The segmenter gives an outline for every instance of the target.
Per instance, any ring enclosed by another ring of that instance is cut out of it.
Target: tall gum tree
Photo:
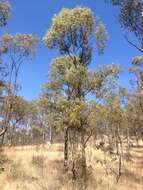
[[[38,41],[37,37],[34,36],[30,34],[23,34],[17,33],[16,35],[6,34],[0,37],[0,51],[3,67],[5,69],[5,73],[4,82],[3,80],[4,85],[3,89],[4,89],[3,95],[6,96],[11,96],[16,95],[19,89],[18,80],[18,74],[22,64],[29,58],[31,58],[34,54],[37,48]],[[8,107],[7,112],[2,120],[1,125],[0,136],[4,136],[8,128],[10,120],[12,115],[11,112],[13,103],[13,99],[9,98],[7,98],[7,103]]]
[[[91,10],[85,7],[75,7],[77,8],[69,9],[65,8],[60,11],[60,13],[54,16],[52,21],[52,25],[44,37],[44,41],[48,48],[53,49],[58,49],[62,56],[53,60],[50,71],[49,77],[49,81],[46,85],[46,90],[45,95],[50,99],[53,112],[53,121],[52,125],[59,129],[63,129],[65,138],[64,159],[66,168],[72,172],[73,179],[86,178],[86,162],[85,147],[92,133],[89,122],[90,108],[87,96],[92,93],[99,97],[102,96],[118,74],[120,69],[114,65],[110,65],[98,71],[90,71],[89,68],[92,58],[93,49],[95,42],[99,54],[103,53],[108,37],[105,27],[101,22],[99,18],[95,18]],[[56,94],[56,99],[52,95]]]
[[[10,4],[6,1],[0,0],[0,27],[4,27],[7,23],[7,19],[8,20],[10,16],[11,10]],[[3,89],[3,78],[5,75],[5,70],[2,64],[3,63],[1,59],[1,52],[0,55],[0,94],[2,93]],[[1,103],[1,99],[0,101]]]

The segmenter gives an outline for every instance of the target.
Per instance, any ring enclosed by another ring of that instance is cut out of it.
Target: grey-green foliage
[[[2,27],[6,25],[7,23],[7,19],[10,17],[11,7],[8,1],[2,0],[0,0],[0,27]]]
[[[121,25],[124,29],[127,29],[135,34],[138,39],[140,43],[140,47],[139,47],[142,52],[143,50],[143,21],[142,23],[143,17],[143,1],[141,0],[112,0],[110,1],[114,4],[112,5],[116,5],[120,7],[120,12],[119,17]]]
[[[109,92],[109,88],[113,87],[114,82],[120,71],[119,67],[115,65],[110,65],[94,71],[90,71],[88,67],[91,61],[93,48],[92,44],[95,43],[97,44],[99,52],[103,53],[107,39],[107,33],[105,27],[98,18],[94,18],[92,11],[88,8],[84,7],[77,7],[73,9],[62,9],[59,14],[55,15],[52,22],[52,25],[46,34],[44,38],[45,44],[50,48],[54,48],[59,50],[62,56],[57,58],[52,61],[51,68],[49,74],[49,81],[45,86],[45,90],[44,95],[53,103],[51,104],[54,108],[54,114],[56,123],[59,123],[56,121],[66,120],[66,125],[62,123],[61,127],[70,125],[71,126],[75,125],[69,123],[74,120],[78,127],[80,122],[81,125],[83,119],[84,118],[80,117],[86,114],[79,114],[79,112],[85,113],[84,109],[88,111],[88,106],[87,99],[88,95],[93,94],[100,98],[105,95],[105,93]],[[74,119],[71,119],[71,114],[74,114]],[[84,121],[88,120],[86,116]]]
[[[89,8],[83,7],[78,7],[73,9],[63,8],[60,12],[60,13],[54,16],[52,21],[52,25],[45,35],[44,40],[45,44],[50,48],[56,48],[62,53],[60,54],[69,55],[75,55],[79,57],[80,61],[81,62],[85,64],[89,64],[91,60],[92,47],[91,45],[93,41],[97,40],[97,45],[99,52],[99,53],[103,53],[108,37],[105,26],[102,24],[99,18],[94,18],[94,16],[92,12]]]

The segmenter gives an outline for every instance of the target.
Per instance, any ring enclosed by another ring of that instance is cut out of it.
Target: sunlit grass
[[[45,145],[35,146],[30,146],[10,148],[5,148],[4,153],[7,157],[10,160],[3,165],[5,169],[0,175],[0,190],[76,190],[80,190],[78,185],[76,185],[69,181],[63,167],[63,145],[59,144],[54,144],[49,147]],[[132,160],[128,162],[124,160],[123,165],[123,173],[117,185],[116,183],[115,176],[111,173],[107,174],[105,168],[101,163],[106,159],[108,160],[110,158],[107,154],[106,157],[102,151],[89,147],[88,146],[87,150],[87,162],[89,173],[89,178],[87,182],[87,189],[90,190],[124,190],[143,190],[143,147],[137,148],[132,148],[131,155],[132,153]]]

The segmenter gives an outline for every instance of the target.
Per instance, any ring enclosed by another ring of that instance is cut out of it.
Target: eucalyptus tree
[[[85,7],[79,7],[71,9],[65,8],[60,11],[60,13],[54,16],[52,21],[52,25],[44,37],[44,41],[48,48],[58,50],[62,56],[53,60],[50,71],[49,77],[49,81],[46,86],[45,95],[48,97],[50,93],[50,100],[53,111],[53,125],[59,130],[63,129],[65,136],[65,165],[71,170],[74,179],[86,177],[86,163],[85,148],[90,136],[89,122],[89,116],[91,112],[88,101],[88,95],[92,93],[98,97],[105,92],[111,83],[111,79],[113,79],[119,74],[119,68],[114,65],[111,65],[98,71],[90,71],[89,66],[92,60],[93,46],[96,42],[97,49],[99,54],[103,53],[108,37],[105,27],[101,22],[99,18],[95,18],[91,10]],[[109,82],[107,86],[106,80]],[[55,93],[56,98],[53,97]]]
[[[129,132],[130,136],[135,138],[136,142],[137,147],[139,144],[139,139],[142,139],[143,137],[143,130],[142,123],[143,121],[142,112],[141,99],[135,94],[137,93],[133,93],[130,97],[129,100],[129,104],[127,110],[128,118],[131,118],[128,120],[129,126]]]
[[[47,84],[45,85],[44,86],[42,90],[42,95],[38,100],[37,104],[39,113],[40,116],[41,114],[41,118],[43,126],[45,130],[44,137],[45,135],[45,140],[51,144],[53,143],[53,140],[55,132],[56,132],[54,127],[52,127],[52,125],[55,119],[56,114],[55,109],[55,104],[57,97],[56,93],[51,93],[46,89],[48,88]]]
[[[131,72],[135,75],[134,80],[135,83],[134,88],[132,93],[130,93],[129,100],[129,106],[130,110],[134,109],[132,119],[134,120],[130,120],[132,126],[136,124],[137,125],[130,129],[133,129],[132,134],[134,133],[135,136],[138,143],[138,139],[140,135],[141,138],[143,135],[142,124],[141,126],[142,121],[143,103],[143,56],[137,56],[133,58],[131,67],[130,68],[130,72]],[[130,114],[132,113],[128,112],[130,116]],[[134,105],[131,105],[132,104]]]
[[[129,31],[133,33],[137,38],[139,42],[138,44],[132,40],[131,41],[127,35],[125,35],[125,39],[129,42],[129,44],[133,46],[141,52],[143,53],[143,21],[142,23],[143,17],[143,1],[141,0],[110,0],[113,4],[114,5],[118,6],[120,8],[119,19],[120,22],[122,27],[125,31]]]
[[[130,136],[135,136],[135,138],[138,145],[139,138],[142,138],[143,136],[142,120],[143,119],[142,115],[143,109],[143,56],[137,56],[133,58],[131,67],[130,68],[130,72],[134,74],[135,75],[133,83],[134,81],[134,87],[133,92],[129,94],[129,104],[127,108],[128,117],[133,119],[129,119],[129,123],[130,127],[129,132],[130,132]]]
[[[6,25],[7,23],[8,18],[9,20],[11,9],[11,7],[8,1],[2,0],[0,0],[0,27],[2,27]]]
[[[12,102],[11,115],[9,122],[9,126],[6,137],[7,137],[6,140],[10,142],[8,143],[12,146],[15,135],[16,132],[21,130],[22,127],[26,127],[27,125],[27,118],[29,115],[31,111],[31,104],[23,98],[19,96],[13,95],[14,94],[7,96],[4,97],[4,100],[1,111],[0,113],[3,118],[7,115],[9,107],[9,102]],[[3,142],[2,143],[3,145]]]
[[[48,117],[50,113],[48,108],[49,106],[47,99],[48,98],[46,98],[42,96],[31,102],[32,107],[31,112],[29,116],[29,124],[33,133],[33,129],[38,131],[37,129],[39,128],[39,132],[40,131],[43,132],[39,139],[39,142],[38,141],[38,140],[35,142],[39,143],[45,143],[46,141],[50,141],[48,142],[52,143],[52,132],[51,128],[49,124],[49,120]],[[41,134],[40,132],[39,134]]]
[[[143,53],[143,5],[143,1],[141,0],[111,0],[114,6],[115,5],[120,7],[120,14],[119,16],[121,25],[124,30],[132,32],[136,37],[138,41],[138,44],[136,41],[132,40],[126,35],[125,34],[125,38],[129,43],[129,44],[136,48],[139,52]],[[135,133],[136,129],[138,131],[138,127],[141,128],[140,133],[142,136],[142,127],[140,127],[141,116],[139,115],[142,113],[143,109],[143,72],[142,68],[143,64],[143,56],[141,55],[142,56],[137,56],[133,58],[132,64],[130,68],[130,71],[135,74],[136,86],[133,93],[130,93],[129,100],[129,105],[127,109],[127,118],[129,118],[129,123],[130,126],[134,126],[133,128],[127,127],[130,128],[130,134],[128,131],[128,135],[132,134],[131,130],[134,128],[134,133],[136,137],[137,140],[138,136],[138,132],[136,132]],[[130,119],[131,117],[131,110],[134,109],[132,119]],[[137,109],[135,111],[134,107],[135,108]]]
[[[23,62],[27,60],[25,59],[31,58],[34,54],[36,50],[38,41],[36,37],[30,34],[23,34],[17,33],[16,35],[6,34],[0,37],[0,48],[1,58],[3,61],[4,66],[6,71],[6,75],[4,79],[5,79],[4,83],[5,83],[4,87],[4,91],[3,95],[9,96],[14,95],[16,95],[19,89],[19,86],[17,80],[19,71]],[[7,99],[8,101],[7,105],[8,105],[7,113],[3,119],[3,126],[1,126],[0,136],[3,136],[6,132],[8,128],[10,119],[11,118],[12,102],[13,99]],[[6,57],[6,61],[5,59]]]
[[[11,11],[11,7],[9,3],[7,2],[9,1],[6,1],[0,0],[0,27],[4,27],[7,23],[8,18],[9,19]],[[5,70],[2,63],[3,63],[1,59],[1,52],[0,54],[0,95],[2,94],[4,86],[3,79],[5,75],[6,75]],[[2,102],[2,98],[0,96],[0,102]]]
[[[106,101],[107,109],[107,121],[110,133],[113,136],[110,139],[110,145],[113,149],[112,152],[114,149],[115,146],[116,152],[117,154],[121,154],[123,151],[122,143],[123,141],[122,137],[123,135],[123,124],[125,121],[125,108],[123,108],[121,102],[119,94],[111,94],[111,95],[107,97]],[[119,144],[120,146],[120,151],[119,148]],[[110,135],[108,136],[110,137]]]

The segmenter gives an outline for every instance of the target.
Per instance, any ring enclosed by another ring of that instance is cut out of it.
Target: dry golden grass
[[[5,170],[0,174],[0,190],[81,190],[79,184],[69,182],[63,168],[63,146],[60,144],[54,144],[49,147],[45,145],[46,146],[30,146],[10,148],[5,148],[4,153],[9,160],[4,166]],[[124,161],[123,166],[123,173],[117,185],[115,173],[109,172],[111,167],[116,168],[116,162],[112,163],[111,161],[107,166],[105,160],[111,160],[108,156],[103,154],[100,150],[96,150],[88,146],[87,150],[87,162],[88,168],[90,172],[89,174],[90,176],[86,186],[88,190],[143,190],[143,147],[137,148],[132,148],[132,153],[131,161]]]

